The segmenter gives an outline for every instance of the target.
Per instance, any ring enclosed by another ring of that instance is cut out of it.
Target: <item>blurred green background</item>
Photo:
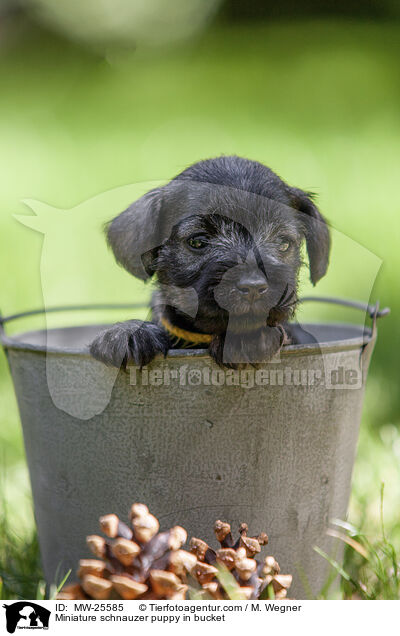
[[[400,191],[398,186],[400,139],[400,25],[396,3],[328,3],[322,12],[316,2],[283,3],[280,15],[271,3],[250,3],[246,11],[240,2],[209,3],[201,15],[191,14],[173,30],[168,30],[177,18],[166,15],[161,2],[155,3],[156,19],[143,19],[137,31],[121,18],[110,36],[91,22],[90,3],[81,3],[89,12],[83,19],[79,12],[79,3],[63,3],[55,17],[45,1],[25,3],[23,9],[0,2],[0,310],[5,314],[62,302],[130,301],[148,299],[150,288],[135,282],[113,262],[102,237],[102,222],[116,215],[131,199],[133,187],[90,202],[81,218],[79,204],[121,186],[168,179],[195,160],[223,154],[237,154],[264,162],[291,184],[314,191],[335,232],[330,272],[314,292],[375,301],[391,307],[392,313],[380,323],[378,340],[370,371],[354,478],[349,518],[372,534],[378,530],[380,482],[385,482],[385,524],[395,542],[400,543],[400,444],[399,349]],[[23,535],[34,524],[17,407],[4,353],[0,353],[0,400],[1,486],[13,525]],[[21,224],[12,215],[33,214],[23,202],[26,198],[38,200],[62,210],[76,208],[72,226],[65,211],[62,216],[71,230],[67,241],[63,231],[52,232],[52,249],[60,261],[43,264],[43,234]],[[357,321],[363,318],[354,312],[311,308],[300,316]],[[96,239],[88,249],[70,239],[73,233],[85,235],[88,227]],[[62,316],[64,324],[90,319],[86,316]],[[37,320],[15,325],[16,331],[37,326]],[[69,12],[78,11],[75,20],[65,20]],[[304,292],[311,292],[304,274]],[[110,15],[125,5],[120,0]]]

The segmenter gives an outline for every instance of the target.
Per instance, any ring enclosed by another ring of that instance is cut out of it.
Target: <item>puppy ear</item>
[[[312,200],[312,194],[308,193],[296,188],[291,188],[290,191],[292,198],[293,206],[302,213],[302,220],[304,227],[305,236],[310,268],[310,276],[311,282],[315,285],[326,273],[329,261],[330,245],[330,235],[327,223]]]
[[[160,218],[162,195],[160,187],[147,193],[131,205],[123,212],[111,221],[107,229],[107,239],[118,263],[136,277],[146,280],[155,273],[154,264],[157,253],[157,247],[161,245]]]

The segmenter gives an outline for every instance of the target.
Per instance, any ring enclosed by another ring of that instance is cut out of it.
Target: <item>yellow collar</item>
[[[161,317],[161,322],[163,326],[169,334],[183,340],[195,344],[206,343],[208,344],[212,342],[213,336],[209,334],[205,334],[194,332],[187,331],[176,326],[171,324],[165,317]]]

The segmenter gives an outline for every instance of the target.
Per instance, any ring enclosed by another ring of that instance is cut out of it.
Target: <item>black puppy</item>
[[[283,326],[294,311],[297,301],[297,282],[301,263],[300,246],[305,237],[309,260],[311,281],[315,284],[325,273],[328,265],[330,238],[326,223],[308,193],[289,186],[268,168],[257,162],[233,156],[200,161],[188,168],[164,186],[150,191],[112,221],[108,227],[108,240],[118,262],[134,275],[145,280],[156,274],[158,290],[152,296],[152,323],[133,320],[116,324],[99,334],[90,346],[91,355],[105,363],[118,367],[133,363],[142,366],[150,362],[157,353],[166,354],[169,348],[187,346],[206,348],[219,365],[227,366],[268,361],[279,350],[286,336]]]

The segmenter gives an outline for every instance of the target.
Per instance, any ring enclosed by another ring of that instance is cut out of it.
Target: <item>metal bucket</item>
[[[309,334],[303,343],[282,348],[280,360],[233,375],[218,368],[203,350],[172,350],[166,359],[156,359],[143,374],[137,371],[115,373],[89,357],[87,345],[103,326],[72,327],[25,333],[9,337],[2,332],[1,341],[7,353],[19,406],[30,475],[45,579],[50,582],[71,568],[74,581],[78,559],[88,555],[84,537],[98,531],[98,516],[112,511],[125,519],[132,501],[144,502],[160,520],[162,529],[179,524],[186,528],[189,536],[199,536],[214,545],[213,522],[218,518],[231,522],[234,529],[244,520],[254,534],[265,530],[269,536],[267,551],[276,557],[283,571],[295,575],[290,597],[306,598],[307,580],[314,595],[319,593],[327,574],[327,563],[312,549],[316,545],[330,553],[334,547],[326,532],[330,519],[346,516],[367,371],[376,336],[376,318],[383,314],[375,307],[343,301],[370,313],[373,328],[347,324],[324,324],[302,325]],[[83,407],[96,401],[87,382],[100,377],[111,382],[110,398],[95,416],[82,419],[61,408],[58,400],[65,398]],[[52,363],[52,381],[56,380],[57,390],[49,389],[46,363]],[[14,317],[0,319],[2,325]]]

